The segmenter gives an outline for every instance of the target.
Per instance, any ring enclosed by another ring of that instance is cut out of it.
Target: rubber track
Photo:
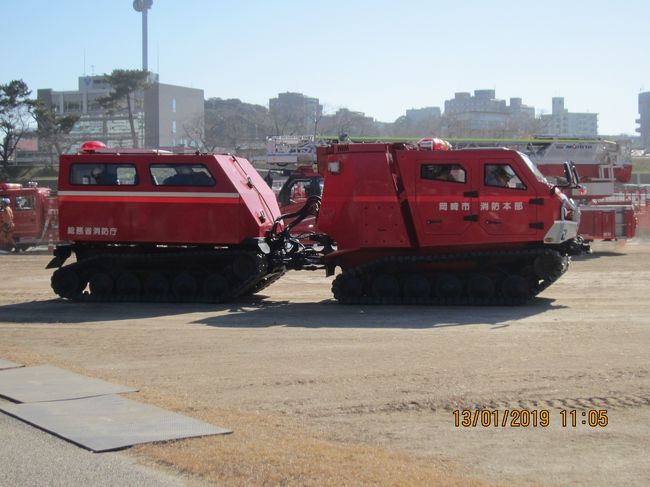
[[[158,272],[174,275],[184,270],[176,263],[203,260],[207,263],[214,261],[230,262],[239,257],[254,257],[256,264],[256,270],[246,279],[231,289],[229,293],[218,297],[204,295],[199,285],[198,293],[192,296],[183,297],[175,296],[171,290],[164,295],[152,296],[141,293],[131,296],[114,294],[106,295],[94,295],[87,290],[74,295],[62,297],[76,301],[115,302],[163,302],[186,303],[218,303],[231,301],[242,295],[251,294],[266,287],[283,275],[285,271],[277,271],[271,274],[267,272],[268,265],[263,255],[253,251],[231,250],[221,250],[216,252],[210,251],[154,253],[148,254],[143,253],[125,254],[110,253],[98,254],[60,268],[75,270],[78,275],[86,275],[86,281],[95,269],[102,270],[108,267],[136,273],[146,269],[152,272]],[[161,261],[159,268],[151,264],[157,260]],[[218,273],[221,269],[217,268],[209,269]]]
[[[537,286],[531,286],[528,296],[521,298],[510,298],[498,295],[488,298],[477,298],[469,296],[462,296],[455,298],[431,296],[414,298],[404,297],[343,296],[343,289],[342,284],[346,278],[351,277],[363,278],[377,272],[395,268],[399,271],[400,267],[418,264],[448,264],[466,262],[499,261],[504,262],[520,260],[527,260],[531,265],[538,256],[546,254],[556,254],[565,257],[557,251],[550,249],[525,249],[513,251],[489,251],[421,256],[392,256],[377,260],[345,271],[336,277],[332,285],[332,291],[336,299],[342,304],[385,305],[472,305],[479,306],[502,305],[519,305],[523,304],[537,295],[562,276],[568,268],[568,260],[562,271],[548,280],[537,280]]]
[[[280,272],[272,273],[265,276],[260,280],[250,289],[245,292],[244,295],[250,295],[255,294],[265,289],[282,277],[284,275],[285,271]]]

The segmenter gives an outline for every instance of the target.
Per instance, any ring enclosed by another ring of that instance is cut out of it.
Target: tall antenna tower
[[[147,27],[147,11],[152,8],[153,0],[133,0],[133,6],[134,10],[142,13],[142,67],[143,71],[148,71],[148,47],[147,42],[148,38]]]

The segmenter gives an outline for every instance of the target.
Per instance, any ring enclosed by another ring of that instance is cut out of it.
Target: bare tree
[[[363,113],[351,111],[345,108],[341,108],[333,115],[323,116],[320,122],[323,133],[327,135],[338,136],[345,134],[360,137],[370,135],[374,128],[374,120],[370,117],[366,117]]]
[[[321,119],[322,115],[322,106],[318,104],[317,100],[305,96],[299,93],[284,93],[275,98],[270,100],[269,107],[269,111],[270,119],[274,130],[274,135],[302,135],[312,133],[312,129],[316,130]]]
[[[33,115],[36,104],[35,100],[29,98],[31,92],[25,82],[21,80],[14,80],[4,85],[0,85],[0,157],[2,164],[0,176],[5,179],[7,174],[6,170],[7,166],[13,155],[18,144],[30,127],[30,123],[33,119]]]
[[[199,149],[210,152],[214,150],[213,148],[208,148],[206,139],[205,138],[205,119],[204,115],[198,115],[183,123],[182,127],[186,137],[189,142],[189,146],[198,148]]]
[[[38,125],[37,133],[39,138],[39,146],[46,147],[52,163],[55,156],[58,156],[70,148],[72,141],[68,135],[80,117],[76,115],[70,115],[61,117],[57,117],[51,108],[46,106],[40,101],[34,111],[34,116]]]
[[[237,99],[224,100],[219,98],[211,98],[206,100],[205,107],[203,131],[203,144],[207,150],[212,151],[218,147],[236,152],[243,142],[248,141],[263,140],[271,131],[271,124],[267,110],[264,106],[244,103]]]

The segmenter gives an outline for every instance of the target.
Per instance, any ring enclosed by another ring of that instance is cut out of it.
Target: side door
[[[15,228],[15,235],[21,238],[39,238],[41,233],[42,217],[42,208],[37,207],[38,203],[34,191],[20,191],[15,194],[13,203],[13,208]]]
[[[416,226],[420,235],[420,241],[424,244],[441,244],[448,237],[456,236],[465,233],[472,225],[476,225],[476,218],[478,202],[477,198],[478,194],[473,189],[471,167],[467,162],[459,158],[451,159],[428,160],[424,158],[417,162],[415,189],[416,189]]]
[[[539,231],[537,217],[540,200],[537,196],[534,186],[521,162],[512,158],[504,157],[481,160],[478,166],[480,171],[479,210],[479,223],[484,232],[490,235],[501,236],[526,236],[533,235]]]

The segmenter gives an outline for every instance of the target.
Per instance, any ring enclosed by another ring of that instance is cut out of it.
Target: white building
[[[545,135],[565,137],[597,137],[598,131],[597,114],[587,113],[570,113],[564,106],[564,97],[554,97],[552,100],[552,113],[548,115],[542,115],[541,118],[543,134]]]
[[[643,92],[638,95],[638,112],[640,116],[636,121],[640,126],[635,130],[640,134],[640,139],[641,145],[646,151],[650,151],[650,92]]]
[[[444,115],[449,133],[454,136],[515,136],[527,131],[535,116],[534,108],[524,105],[521,98],[510,98],[509,106],[505,100],[495,99],[495,90],[474,90],[474,96],[467,92],[461,92],[455,93],[454,99],[446,100]]]

